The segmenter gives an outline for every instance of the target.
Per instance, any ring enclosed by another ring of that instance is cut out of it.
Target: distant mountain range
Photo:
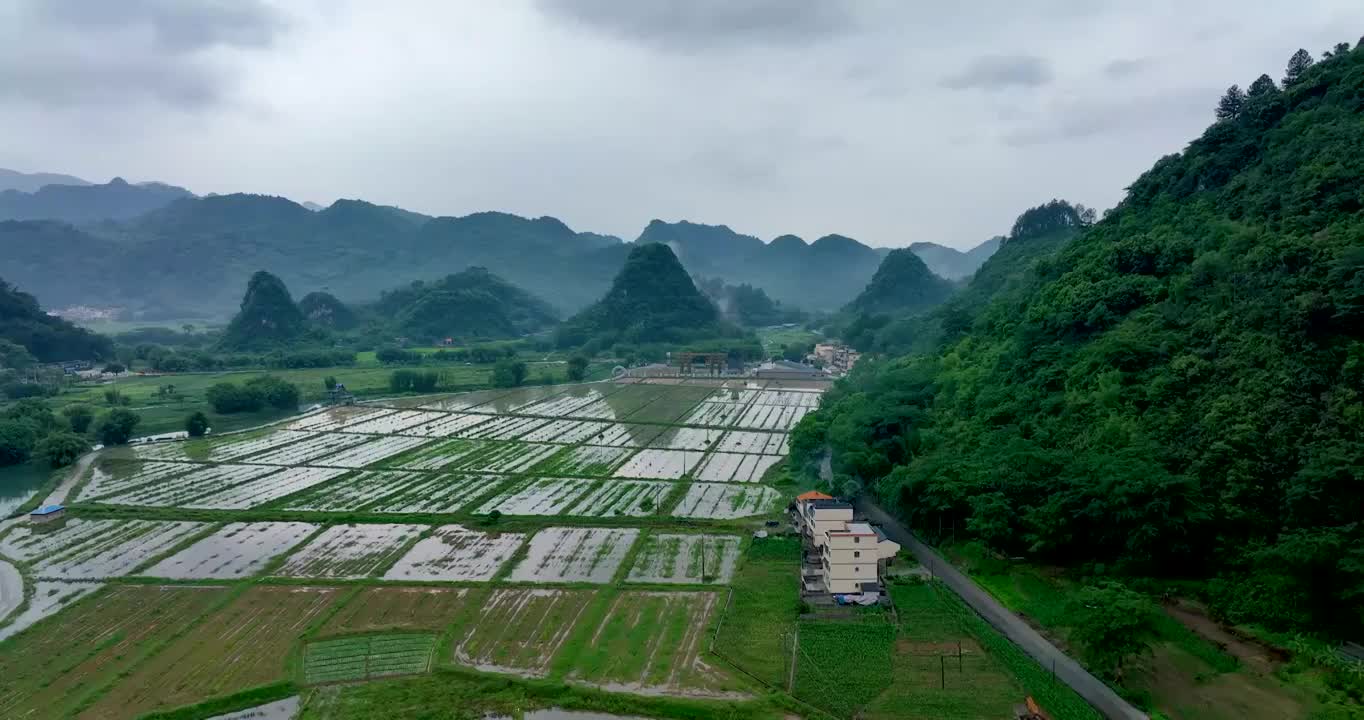
[[[970,277],[980,268],[982,264],[998,250],[1005,237],[996,236],[966,251],[962,251],[929,242],[918,242],[910,244],[909,249],[921,258],[933,273],[949,280],[962,280]]]
[[[131,184],[117,178],[106,184],[48,184],[33,191],[0,191],[0,263],[10,280],[53,308],[79,305],[123,308],[129,319],[228,317],[240,299],[239,290],[257,270],[268,270],[301,294],[323,290],[347,302],[374,301],[382,291],[418,280],[434,280],[470,267],[482,267],[552,303],[566,316],[605,294],[632,246],[616,236],[574,231],[554,217],[529,218],[488,211],[461,217],[435,217],[357,200],[340,200],[327,207],[270,196],[244,194],[196,196],[184,188],[158,183]],[[767,242],[720,225],[652,220],[635,242],[668,244],[691,276],[751,285],[787,307],[815,311],[836,311],[861,292],[888,252],[840,235],[828,235],[809,243],[791,234]],[[992,241],[965,253],[929,243],[916,244],[914,250],[937,274],[954,279],[970,273],[998,244]]]
[[[74,176],[56,173],[37,172],[33,173],[26,173],[8,169],[0,168],[0,191],[11,190],[28,193],[34,192],[46,185],[90,185],[90,182]]]

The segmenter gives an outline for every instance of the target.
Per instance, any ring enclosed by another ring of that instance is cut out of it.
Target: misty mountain
[[[908,247],[924,261],[933,273],[949,280],[958,280],[970,277],[990,257],[997,251],[1004,239],[1003,236],[996,236],[967,251],[962,251],[929,242],[915,242]]]
[[[121,178],[115,178],[105,185],[72,185],[48,184],[32,192],[10,190],[0,191],[0,220],[56,220],[74,224],[92,223],[103,220],[126,220],[166,206],[178,199],[192,197],[191,193],[183,188],[159,183],[130,184]]]
[[[481,267],[472,267],[433,282],[416,281],[407,286],[384,293],[379,301],[368,309],[401,334],[424,341],[437,341],[446,337],[468,340],[512,337],[545,329],[558,322],[558,315],[548,303]]]
[[[909,315],[923,311],[942,303],[955,289],[951,283],[934,274],[925,263],[910,249],[903,248],[890,251],[866,287],[845,309],[852,313]]]
[[[71,185],[75,186],[92,185],[89,181],[70,175],[43,172],[25,173],[3,168],[0,168],[0,191],[13,190],[25,193],[32,193],[47,185]]]
[[[219,344],[219,349],[231,351],[259,351],[280,348],[296,342],[305,336],[309,327],[306,318],[294,302],[288,289],[280,279],[269,272],[257,271],[250,279],[236,315],[225,330]]]
[[[673,224],[653,219],[637,239],[641,243],[657,242],[669,245],[692,275],[721,279],[731,284],[747,283],[763,289],[773,299],[786,305],[808,310],[831,310],[839,308],[860,292],[881,264],[882,252],[840,235],[827,235],[810,244],[795,235],[782,235],[767,244],[755,237],[738,233],[723,225],[713,226],[682,221]]]

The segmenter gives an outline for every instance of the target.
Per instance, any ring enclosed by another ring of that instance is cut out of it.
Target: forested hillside
[[[6,353],[0,360],[0,370],[7,365],[26,364],[34,360],[38,362],[54,362],[70,360],[95,360],[112,358],[114,345],[108,338],[77,327],[62,319],[47,314],[32,295],[21,291],[0,278],[0,342],[14,343],[27,350],[23,363]]]
[[[952,284],[931,272],[926,264],[910,249],[896,249],[887,255],[868,284],[846,308],[846,312],[871,314],[892,313],[908,315],[918,313],[942,303],[954,291]]]
[[[418,281],[406,287],[386,292],[371,309],[379,322],[385,323],[397,334],[424,342],[438,342],[446,336],[464,341],[479,339],[512,337],[545,329],[557,322],[557,314],[548,303],[480,267],[475,267],[430,283]]]
[[[0,191],[0,220],[55,220],[70,223],[90,223],[105,220],[125,220],[161,208],[178,199],[192,197],[191,193],[183,188],[157,183],[130,184],[121,178],[115,178],[105,185],[73,185],[49,184],[29,192],[14,190]]]
[[[237,314],[225,330],[219,344],[219,349],[234,352],[282,349],[305,338],[309,329],[307,320],[292,299],[290,292],[281,280],[269,272],[257,271],[248,283]]]
[[[1326,627],[1352,635],[1364,629],[1364,271],[1364,52],[1355,48],[1308,67],[1296,60],[1282,86],[1263,75],[1244,93],[1233,86],[1217,109],[1218,120],[1180,154],[1167,156],[1133,183],[1122,203],[1090,228],[1086,218],[1051,212],[1033,227],[1018,228],[976,280],[997,286],[978,314],[969,296],[944,347],[936,352],[866,364],[827,398],[826,410],[806,418],[792,439],[795,453],[810,461],[826,441],[833,446],[836,470],[861,480],[918,526],[952,525],[1005,553],[1111,573],[1198,578],[1218,610],[1232,618],[1281,628]],[[1008,254],[1038,240],[1060,249],[1033,257],[1023,272]]]
[[[737,329],[725,326],[716,307],[697,288],[668,245],[648,243],[635,245],[605,297],[564,323],[558,331],[559,345],[576,346],[595,340],[603,347],[618,343],[645,343],[680,342],[695,338],[738,334]]]
[[[929,242],[914,242],[908,248],[919,256],[934,274],[949,280],[961,280],[971,277],[999,248],[1005,237],[996,236],[966,251],[962,251]]]

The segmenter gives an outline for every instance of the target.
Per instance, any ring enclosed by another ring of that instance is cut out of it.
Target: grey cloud
[[[1052,81],[1052,73],[1046,59],[1031,55],[985,55],[977,58],[959,73],[943,78],[941,86],[951,89],[977,89],[992,90],[1014,86],[1035,87],[1046,85]]]
[[[689,51],[728,45],[789,45],[806,43],[846,32],[856,25],[852,2],[848,0],[803,0],[794,3],[786,0],[559,0],[539,0],[540,7],[549,14],[568,18],[579,23],[638,42],[671,50]]]
[[[0,98],[49,106],[111,105],[150,102],[189,110],[210,105],[223,98],[234,76],[214,50],[263,50],[272,47],[289,25],[279,13],[258,0],[62,0],[30,0],[14,8],[0,32]]]
[[[1006,145],[1020,147],[1088,138],[1136,129],[1181,130],[1186,126],[1196,127],[1207,122],[1220,91],[1210,88],[1190,88],[1155,96],[1135,97],[1118,100],[1095,100],[1059,105],[1037,121],[1007,132],[1001,138]]]
[[[1145,70],[1152,62],[1146,58],[1136,58],[1134,59],[1116,59],[1106,64],[1103,69],[1104,73],[1111,77],[1118,78],[1125,77],[1136,74]]]

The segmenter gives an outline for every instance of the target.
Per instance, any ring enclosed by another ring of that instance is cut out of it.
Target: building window
[[[856,558],[860,558],[860,551],[854,551],[853,555],[855,559]]]
[[[855,543],[860,543],[860,537],[855,537],[853,538]]]
[[[860,567],[856,567],[855,565],[854,569],[854,573],[856,573],[860,572]]]

